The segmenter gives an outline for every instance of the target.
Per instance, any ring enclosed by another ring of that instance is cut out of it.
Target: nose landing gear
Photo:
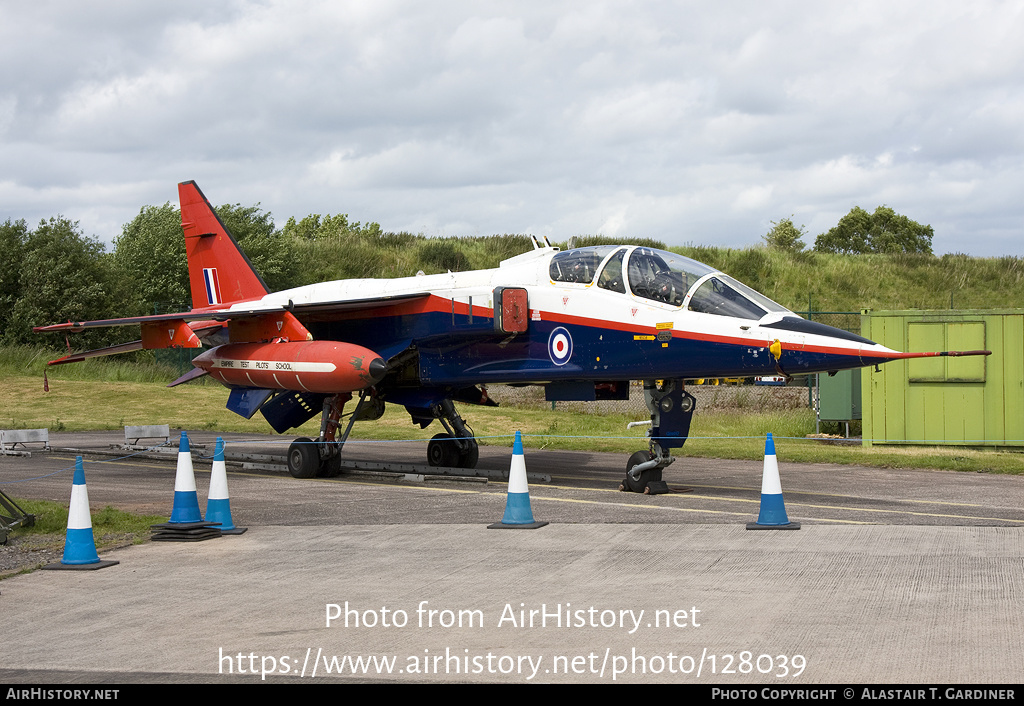
[[[651,413],[651,426],[648,431],[649,449],[631,454],[626,465],[626,475],[618,490],[650,494],[668,493],[667,483],[662,480],[662,470],[676,460],[666,450],[676,447],[681,448],[685,443],[696,404],[696,399],[684,390],[683,380],[668,380],[662,381],[644,380],[645,401]]]

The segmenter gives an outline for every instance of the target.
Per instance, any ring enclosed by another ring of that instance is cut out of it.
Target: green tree
[[[298,221],[293,217],[289,218],[283,230],[284,235],[295,239],[309,241],[350,236],[363,236],[369,238],[380,238],[385,235],[378,223],[370,222],[364,226],[358,221],[349,223],[347,214],[328,215],[323,217],[319,214],[311,214]]]
[[[9,325],[5,333],[5,341],[21,343],[39,342],[39,337],[30,330],[35,326],[70,320],[104,319],[112,316],[113,293],[115,288],[103,244],[82,234],[78,222],[73,222],[61,216],[42,221],[27,237],[22,256],[20,275],[21,295],[11,310]],[[82,340],[91,346],[117,339],[118,333],[95,330],[83,335]]]
[[[299,285],[298,274],[292,240],[283,231],[275,229],[273,218],[269,212],[262,212],[258,203],[253,206],[245,207],[240,204],[219,206],[215,210],[222,221],[237,241],[257,272],[272,291],[290,288]]]
[[[11,311],[21,295],[21,272],[23,252],[29,233],[25,220],[12,221],[8,219],[5,223],[0,224],[0,251],[3,255],[0,259],[0,337],[7,330]]]
[[[782,219],[777,222],[771,221],[772,229],[762,237],[770,249],[791,252],[800,252],[807,246],[801,239],[805,233],[805,228],[802,224],[798,229],[794,224],[791,218]]]
[[[127,292],[124,315],[131,313],[137,315],[153,313],[155,304],[163,312],[183,311],[190,309],[191,295],[184,242],[179,209],[168,202],[161,206],[144,206],[134,219],[123,226],[122,233],[114,242],[113,265],[121,280],[127,283]]]
[[[915,253],[932,254],[931,242],[934,234],[931,226],[920,224],[886,206],[879,206],[872,215],[860,207],[855,207],[830,230],[816,238],[814,249],[821,252],[852,254],[875,253]]]
[[[316,239],[321,223],[321,218],[320,214],[311,214],[298,221],[293,217],[289,217],[283,229],[284,233],[287,237],[303,241],[312,241]]]

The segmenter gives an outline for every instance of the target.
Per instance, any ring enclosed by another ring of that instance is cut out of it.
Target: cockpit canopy
[[[603,245],[558,252],[551,260],[549,274],[552,281],[592,285],[596,278],[599,288],[625,294],[629,292],[635,296],[701,313],[757,320],[771,312],[790,313],[787,309],[734,279],[702,263],[674,253],[652,248]]]

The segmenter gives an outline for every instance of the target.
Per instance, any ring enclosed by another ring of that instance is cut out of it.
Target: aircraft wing
[[[262,302],[251,302],[253,308],[204,310],[87,321],[71,321],[43,326],[33,327],[35,333],[63,332],[79,332],[92,328],[114,327],[138,324],[142,325],[182,320],[187,322],[198,321],[214,321],[219,322],[258,317],[283,312],[293,312],[317,314],[325,314],[345,312],[392,306],[429,297],[429,292],[327,302],[318,302],[293,304],[290,299],[287,304],[270,306],[261,306]],[[191,326],[192,330],[198,330],[198,326]]]
[[[44,326],[34,327],[33,331],[37,333],[60,332],[80,332],[90,328],[97,328],[156,323],[179,320],[190,320],[194,321],[214,319],[218,312],[193,312],[184,312],[112,319],[74,322],[70,321],[62,323]]]
[[[87,321],[72,321],[33,328],[36,333],[79,332],[94,328],[141,325],[143,336],[140,340],[99,349],[70,354],[47,363],[53,365],[78,362],[94,357],[118,354],[143,349],[178,348],[199,348],[202,344],[201,339],[221,330],[233,321],[239,322],[231,335],[231,341],[259,341],[278,333],[289,335],[294,341],[310,337],[304,327],[294,318],[294,314],[306,314],[320,318],[329,318],[333,314],[371,309],[387,308],[420,300],[430,296],[427,292],[350,300],[294,304],[290,299],[285,305],[266,306],[260,301],[251,302],[253,308],[215,309]],[[261,325],[275,319],[287,319],[286,326]]]
[[[290,299],[287,304],[272,306],[260,306],[261,302],[253,302],[253,308],[249,309],[237,308],[233,310],[220,312],[210,317],[219,321],[248,317],[260,316],[285,311],[299,315],[304,314],[329,315],[333,313],[348,312],[395,306],[428,298],[429,291],[409,294],[390,295],[352,300],[342,300],[327,302],[293,303]]]
[[[145,325],[160,324],[168,322],[172,325],[177,321],[184,323],[181,313],[172,315],[159,315],[148,317],[136,317],[121,319],[80,322],[74,322],[34,328],[35,332],[47,332],[64,331],[79,332],[89,328],[127,325],[138,323]],[[173,347],[169,345],[145,346],[147,335],[143,339],[113,346],[70,354],[48,362],[48,365],[55,365],[80,362],[90,358],[119,354],[149,348]],[[195,345],[188,345],[188,340],[177,347],[200,347],[200,340],[223,328],[223,323],[210,321],[194,323],[186,326],[196,340]],[[173,334],[169,339],[174,340]]]
[[[83,361],[89,358],[98,357],[117,354],[139,350],[143,349],[143,342],[140,340],[123,344],[71,354],[48,362],[48,365],[56,365]]]

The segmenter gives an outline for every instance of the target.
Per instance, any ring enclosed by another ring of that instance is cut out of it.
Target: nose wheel
[[[670,453],[670,448],[683,446],[689,434],[690,423],[696,406],[696,399],[685,391],[682,380],[644,380],[645,402],[651,414],[651,426],[648,431],[649,450],[636,452],[627,460],[625,477],[618,490],[649,494],[668,493],[668,487],[662,477],[662,470],[676,460]]]
[[[456,441],[450,434],[442,433],[434,436],[429,443],[427,451],[428,464],[433,467],[468,468],[475,468],[479,457],[479,447],[475,438],[462,439],[465,443],[465,449],[460,449]]]
[[[626,464],[626,475],[618,490],[647,494],[655,494],[659,492],[667,492],[667,486],[662,480],[662,467],[656,467],[641,471],[634,476],[633,469],[654,460],[654,455],[649,451],[638,451],[630,456]],[[665,486],[665,490],[659,490],[659,484]]]

